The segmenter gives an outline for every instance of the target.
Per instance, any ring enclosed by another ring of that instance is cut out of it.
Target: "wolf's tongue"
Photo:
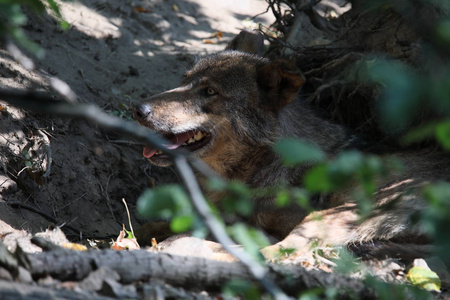
[[[187,132],[175,135],[171,138],[170,139],[171,144],[163,144],[166,148],[171,149],[175,149],[179,147],[185,142],[189,140],[190,138],[194,137],[195,132],[191,131],[190,131],[188,132]],[[151,157],[155,154],[157,150],[153,148],[149,145],[145,145],[143,152],[143,156],[147,158]]]
[[[152,146],[146,145],[144,148],[143,152],[143,156],[146,158],[150,158],[151,157],[156,153],[156,149],[152,148],[150,147]]]

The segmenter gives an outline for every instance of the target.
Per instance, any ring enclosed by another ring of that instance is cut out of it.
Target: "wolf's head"
[[[260,56],[264,38],[258,33],[243,31],[228,44],[224,51],[201,57],[185,75],[184,79],[179,87],[154,96],[143,102],[134,106],[134,118],[142,125],[161,133],[170,143],[167,148],[185,148],[204,160],[222,175],[225,167],[251,155],[250,148],[271,144],[276,136],[278,111],[293,100],[304,80],[294,65],[282,60],[271,62]],[[167,167],[170,163],[166,155],[147,145],[142,153],[154,164]]]

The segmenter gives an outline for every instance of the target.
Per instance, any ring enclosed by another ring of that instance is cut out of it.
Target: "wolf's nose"
[[[132,108],[133,108],[133,117],[138,121],[144,121],[149,114],[151,113],[151,109],[150,105],[144,103],[140,103],[138,104],[134,104]]]

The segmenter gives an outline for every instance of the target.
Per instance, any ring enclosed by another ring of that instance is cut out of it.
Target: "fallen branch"
[[[6,281],[0,280],[0,299],[22,299],[26,300],[41,299],[60,299],[83,300],[110,300],[114,298],[100,296],[96,295],[91,295],[87,293],[63,289],[50,289],[47,287],[43,287],[35,286],[28,284]]]
[[[231,279],[244,280],[255,282],[254,277],[243,263],[232,263],[213,261],[201,258],[177,256],[164,253],[154,253],[142,250],[128,252],[107,250],[79,252],[63,249],[54,251],[32,254],[29,258],[31,267],[29,271],[34,278],[41,278],[49,275],[60,280],[71,280],[80,281],[87,277],[90,273],[100,268],[106,268],[118,273],[122,284],[128,284],[136,282],[146,282],[156,279],[162,280],[167,283],[176,286],[180,286],[189,290],[206,290],[212,292],[220,292],[222,287]],[[323,287],[334,287],[342,298],[350,298],[357,295],[366,299],[375,298],[373,291],[365,286],[362,281],[349,278],[340,274],[327,273],[320,271],[308,271],[300,266],[280,266],[272,265],[268,273],[268,278],[291,296],[296,296],[301,292],[312,288]]]

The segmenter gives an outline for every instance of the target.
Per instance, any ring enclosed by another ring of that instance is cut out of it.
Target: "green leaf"
[[[285,189],[281,189],[277,194],[275,199],[275,203],[278,207],[282,207],[287,205],[290,203],[290,199],[289,192]]]
[[[429,123],[416,128],[415,128],[406,133],[401,139],[401,143],[407,145],[411,144],[415,142],[419,142],[431,137],[433,137],[436,133],[436,127],[440,124],[433,123]]]
[[[242,245],[247,252],[257,258],[262,260],[263,259],[262,255],[259,250],[269,245],[269,242],[265,236],[260,231],[250,227],[248,227],[241,223],[237,223],[229,227],[230,234],[238,243],[238,244]]]
[[[436,208],[436,212],[441,214],[442,217],[446,213],[447,207],[450,203],[450,183],[446,182],[439,182],[431,185],[426,186],[423,192],[424,196],[429,202],[430,208]],[[437,217],[437,215],[434,216]]]
[[[47,0],[47,2],[52,10],[56,13],[58,17],[61,17],[61,15],[59,7],[55,1],[53,0]]]
[[[348,274],[355,273],[361,266],[358,262],[358,260],[351,252],[344,248],[338,248],[338,253],[339,251],[338,258],[336,259],[330,259],[336,263],[335,271],[338,273]]]
[[[224,211],[230,213],[239,213],[240,215],[247,216],[251,214],[253,210],[253,203],[251,200],[251,191],[244,183],[237,181],[234,181],[226,183],[226,186],[224,190],[224,196],[221,202]]]
[[[426,186],[423,190],[423,196],[428,201],[428,205],[421,215],[421,227],[438,242],[444,242],[440,238],[450,241],[450,238],[448,228],[448,211],[450,211],[450,183],[444,182],[439,182]]]
[[[429,291],[440,291],[441,287],[441,281],[439,277],[436,273],[429,269],[419,266],[415,266],[410,269],[407,274],[407,279],[414,285]]]
[[[364,157],[362,153],[358,151],[348,151],[340,153],[335,160],[330,163],[330,172],[339,175],[337,176],[345,175],[349,176],[354,174],[358,170],[360,169],[364,161]]]
[[[60,25],[61,29],[65,31],[69,29],[70,25],[67,21],[63,20],[60,20]]]
[[[59,24],[62,30],[67,30],[69,27],[69,23],[63,19],[63,18],[58,5],[54,0],[46,0],[49,5],[49,6],[54,12],[56,16],[59,20]]]
[[[317,289],[312,289],[302,292],[300,298],[299,296],[299,300],[319,300],[323,298],[319,296],[323,293],[323,289],[321,288],[315,288]]]
[[[276,142],[274,149],[277,153],[281,155],[284,164],[288,166],[292,166],[297,165],[303,163],[314,163],[323,161],[326,157],[325,153],[319,148],[315,145],[305,141],[291,138],[286,138]]]
[[[227,189],[228,184],[226,181],[219,178],[214,178],[208,178],[207,181],[207,185],[208,189],[216,191],[223,191]]]
[[[27,5],[29,7],[35,10],[38,14],[42,14],[45,10],[45,7],[43,3],[39,0],[20,0],[21,4]],[[20,2],[18,1],[14,1],[15,3]]]
[[[450,20],[447,19],[447,20],[442,21],[437,25],[436,32],[437,37],[443,42],[449,44],[450,44]]]
[[[21,28],[15,27],[14,27],[9,32],[13,39],[20,45],[25,48],[38,58],[41,59],[44,57],[45,51],[38,45],[32,41],[27,38],[24,32]]]
[[[292,188],[291,190],[292,196],[297,204],[304,209],[309,212],[312,211],[312,208],[309,201],[310,197],[308,193],[305,189],[296,188]]]
[[[287,257],[294,253],[297,249],[295,248],[280,248],[279,250],[281,258],[282,257]]]
[[[174,185],[167,185],[146,190],[138,199],[137,206],[138,211],[141,216],[149,218],[159,217],[160,218],[169,219],[177,215],[183,214],[188,215],[192,212],[192,208],[189,199],[187,195],[181,186],[172,184]]]
[[[398,61],[379,59],[374,64],[371,60],[366,66],[368,73],[368,80],[375,82],[382,86],[382,96],[379,103],[380,116],[385,127],[386,131],[397,133],[405,129],[414,118],[421,107],[421,84],[423,80],[407,65]]]
[[[27,19],[25,15],[22,11],[20,7],[20,5],[16,4],[5,8],[4,7],[0,7],[0,8],[5,9],[7,9],[8,16],[6,16],[10,19],[8,21],[12,24],[9,24],[15,27],[25,25]]]
[[[260,290],[256,284],[250,281],[245,280],[241,279],[233,278],[226,283],[222,289],[223,294],[225,299],[229,299],[236,298],[236,296],[242,296],[240,298],[250,300],[258,300],[262,299]]]
[[[305,175],[304,180],[304,185],[307,190],[311,192],[329,192],[335,189],[334,184],[330,180],[328,172],[328,167],[325,163],[317,166],[312,169]]]
[[[170,226],[171,230],[175,233],[180,233],[185,232],[192,228],[193,222],[193,217],[189,215],[185,215],[183,216],[177,216],[173,218],[170,224]]]
[[[376,180],[375,180],[378,175],[383,175],[386,173],[384,169],[383,165],[381,161],[378,157],[372,156],[365,156],[363,160],[362,164],[357,171],[357,178],[360,184],[364,189],[366,196],[369,196],[376,192],[377,186]]]
[[[366,158],[361,152],[357,151],[348,151],[339,154],[334,161],[330,162],[328,168],[329,180],[332,184],[333,190],[336,190],[340,188],[345,186],[349,181],[357,175],[359,175],[361,184],[363,177],[367,179],[367,170],[365,167],[365,162]]]
[[[125,238],[129,239],[133,239],[136,237],[134,236],[132,231],[129,231],[125,229],[124,230],[126,234]]]
[[[448,121],[441,123],[436,127],[436,138],[441,144],[445,150],[450,150],[450,122]]]

